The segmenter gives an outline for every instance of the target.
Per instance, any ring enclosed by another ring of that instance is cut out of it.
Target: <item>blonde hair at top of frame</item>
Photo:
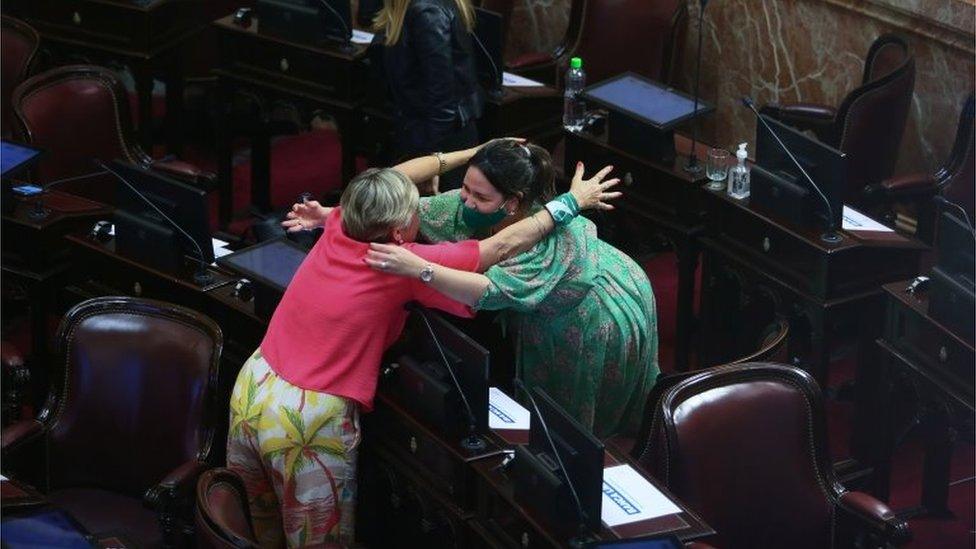
[[[373,21],[373,32],[385,32],[385,46],[395,45],[399,40],[402,33],[406,12],[412,0],[384,0],[382,9],[377,12]],[[469,0],[453,0],[460,14],[465,27],[469,33],[474,30],[476,18],[474,8]]]
[[[392,168],[372,168],[361,173],[350,182],[340,198],[342,225],[343,230],[348,237],[363,242],[387,242],[391,231],[408,228],[419,208],[419,194],[417,188],[407,176]]]

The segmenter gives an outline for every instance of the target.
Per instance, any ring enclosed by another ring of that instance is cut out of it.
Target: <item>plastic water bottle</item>
[[[586,113],[585,104],[580,94],[585,86],[585,72],[583,71],[581,58],[575,57],[570,60],[570,67],[565,76],[564,99],[564,110],[563,123],[565,128],[575,132],[582,129]]]
[[[729,173],[727,193],[733,198],[741,200],[748,197],[750,193],[750,172],[749,168],[746,164],[747,153],[746,149],[747,143],[741,143],[736,154],[738,160],[738,164]]]

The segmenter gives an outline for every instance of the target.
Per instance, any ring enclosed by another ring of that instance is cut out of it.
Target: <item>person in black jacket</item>
[[[469,0],[386,0],[374,20],[377,42],[384,44],[383,65],[386,79],[395,107],[396,156],[403,158],[472,147],[480,142],[476,124],[483,111],[484,96],[477,79],[471,32],[475,23],[475,12]],[[440,176],[439,190],[459,189],[463,174],[462,169]]]

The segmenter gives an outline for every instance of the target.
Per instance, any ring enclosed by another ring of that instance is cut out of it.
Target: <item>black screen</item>
[[[221,266],[240,273],[248,278],[283,293],[288,286],[307,254],[302,248],[283,237],[277,239],[266,241],[222,257],[217,261]]]

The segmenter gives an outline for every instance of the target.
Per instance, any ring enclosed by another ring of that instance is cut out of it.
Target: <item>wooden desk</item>
[[[225,225],[232,213],[232,144],[236,135],[245,134],[251,138],[252,162],[251,201],[260,211],[271,211],[270,137],[283,130],[275,127],[274,109],[289,109],[302,124],[311,119],[318,110],[334,117],[339,127],[343,148],[343,179],[348,180],[354,173],[354,140],[360,107],[363,103],[367,78],[365,60],[366,46],[355,45],[347,51],[334,44],[313,45],[298,43],[260,33],[260,21],[255,17],[248,27],[236,25],[231,15],[213,22],[217,35],[219,52],[217,69],[219,106],[217,132],[218,173],[220,193],[220,224]]]
[[[827,369],[832,353],[843,343],[857,343],[861,351],[867,349],[879,332],[883,301],[881,287],[884,283],[905,278],[916,271],[919,255],[926,247],[916,240],[889,233],[844,233],[842,242],[832,245],[820,241],[820,231],[800,228],[751,207],[748,199],[739,202],[722,191],[701,190],[706,196],[708,232],[701,240],[703,249],[702,331],[703,351],[710,363],[720,363],[731,358],[737,324],[746,317],[781,316],[790,321],[789,355],[794,363],[810,371],[821,385],[825,387]]]
[[[946,504],[949,484],[950,462],[958,425],[970,425],[976,409],[974,402],[974,365],[976,357],[973,346],[928,315],[929,298],[926,292],[911,294],[905,291],[910,281],[906,280],[884,285],[886,308],[883,334],[876,341],[876,360],[870,364],[859,381],[860,393],[860,407],[867,412],[856,426],[855,438],[862,446],[861,453],[870,457],[874,470],[874,490],[878,496],[888,499],[892,456],[896,449],[898,428],[895,424],[904,403],[894,398],[895,387],[910,388],[916,399],[916,417],[925,431],[925,453],[920,507],[900,514],[910,516],[921,514],[947,516],[951,514]]]
[[[642,249],[658,235],[671,243],[678,259],[678,302],[676,319],[675,364],[679,371],[687,370],[690,363],[692,336],[696,327],[693,308],[696,272],[699,254],[697,239],[704,231],[704,210],[701,198],[701,185],[704,181],[704,171],[697,177],[693,177],[683,170],[681,161],[666,164],[630,154],[609,145],[605,134],[598,135],[565,131],[566,144],[564,174],[573,174],[577,160],[584,162],[591,172],[609,164],[614,165],[613,177],[620,177],[624,184],[619,187],[626,195],[615,203],[616,209],[608,215],[600,214],[593,217],[598,226],[601,238],[613,244],[636,258],[643,256]],[[679,156],[687,153],[691,145],[690,141],[682,136],[676,136],[675,141]]]
[[[374,412],[364,416],[364,444],[361,448],[360,493],[357,527],[362,540],[381,546],[520,546],[527,535],[532,547],[557,547],[564,544],[514,501],[511,482],[491,469],[502,459],[499,453],[482,460],[474,460],[454,441],[446,438],[401,405],[392,389],[381,379]],[[75,284],[90,294],[95,292],[136,294],[169,301],[199,310],[217,321],[225,333],[225,354],[220,373],[221,403],[226,407],[232,384],[241,365],[262,337],[267,320],[253,315],[253,302],[243,302],[231,296],[228,281],[237,278],[216,268],[214,284],[203,289],[190,282],[192,269],[175,276],[156,271],[115,254],[113,242],[101,243],[79,234],[67,237],[78,253],[77,270],[89,274]],[[684,513],[657,521],[655,533],[673,532],[681,538],[691,540],[714,533],[695,513],[682,506]],[[599,532],[604,539],[617,539],[638,534],[621,528]],[[495,452],[512,444],[492,434],[487,447]],[[514,521],[523,526],[516,540],[506,527]],[[235,347],[239,349],[232,360],[226,352]],[[611,460],[620,461],[624,458],[614,455]]]
[[[104,64],[110,60],[127,65],[133,73],[138,97],[139,139],[146,152],[152,152],[152,93],[154,75],[161,75],[166,85],[166,122],[169,152],[178,153],[180,139],[178,122],[182,112],[183,78],[181,71],[181,56],[186,53],[181,48],[189,39],[202,31],[209,22],[205,18],[206,0],[153,0],[140,2],[121,0],[7,0],[4,4],[4,11],[24,20],[40,33],[42,53],[59,64],[82,63]]]

